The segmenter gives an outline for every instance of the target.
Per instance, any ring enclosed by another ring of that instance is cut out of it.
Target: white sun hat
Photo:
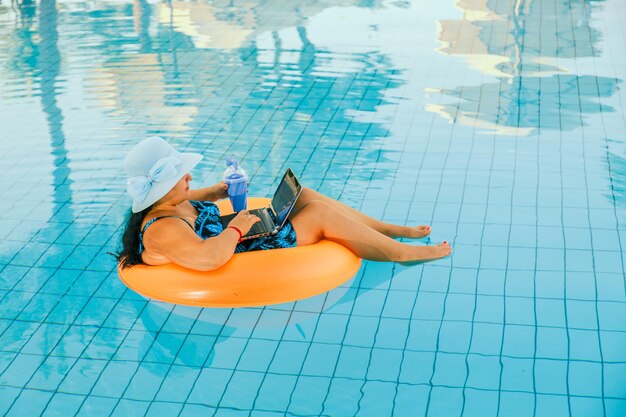
[[[202,158],[201,154],[179,152],[162,138],[154,136],[145,139],[134,146],[129,152],[124,161],[124,166],[127,176],[127,191],[133,200],[132,207],[132,212],[137,213],[149,207],[169,192],[178,181],[188,172],[199,163]]]

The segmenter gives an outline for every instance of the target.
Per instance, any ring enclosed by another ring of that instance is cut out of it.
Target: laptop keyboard
[[[250,235],[263,233],[267,232],[267,229],[263,221],[258,221],[260,222],[255,223],[250,230],[246,235]],[[253,210],[250,210],[250,213],[254,214],[262,218],[262,213],[260,212],[264,209],[257,209]]]
[[[246,235],[251,235],[263,233],[267,231],[266,227],[265,226],[262,221],[254,224],[250,230]]]

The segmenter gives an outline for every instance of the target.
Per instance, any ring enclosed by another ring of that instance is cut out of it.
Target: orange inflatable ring
[[[158,266],[136,265],[130,268],[122,269],[118,264],[118,275],[127,287],[146,297],[166,302],[185,305],[208,307],[245,307],[277,304],[299,300],[326,292],[344,283],[355,275],[361,264],[361,259],[340,244],[325,239],[313,245],[290,248],[248,252],[234,255],[224,266],[212,271],[195,271],[172,263]],[[248,198],[248,209],[266,206],[270,203],[268,198]],[[217,203],[223,215],[232,212],[228,198]]]

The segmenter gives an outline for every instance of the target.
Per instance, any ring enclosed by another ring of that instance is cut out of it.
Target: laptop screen
[[[287,169],[287,171],[283,177],[271,201],[271,205],[277,218],[276,220],[278,225],[282,226],[290,213],[301,190],[301,186],[291,169]]]

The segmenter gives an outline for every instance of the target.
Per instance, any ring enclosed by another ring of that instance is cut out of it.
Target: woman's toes
[[[447,256],[451,254],[452,250],[451,246],[445,241],[441,243],[437,245],[436,245],[440,250],[441,257],[443,257]]]
[[[415,227],[412,230],[413,234],[409,237],[417,238],[421,238],[427,236],[431,233],[432,230],[430,226],[426,226],[423,225]]]

